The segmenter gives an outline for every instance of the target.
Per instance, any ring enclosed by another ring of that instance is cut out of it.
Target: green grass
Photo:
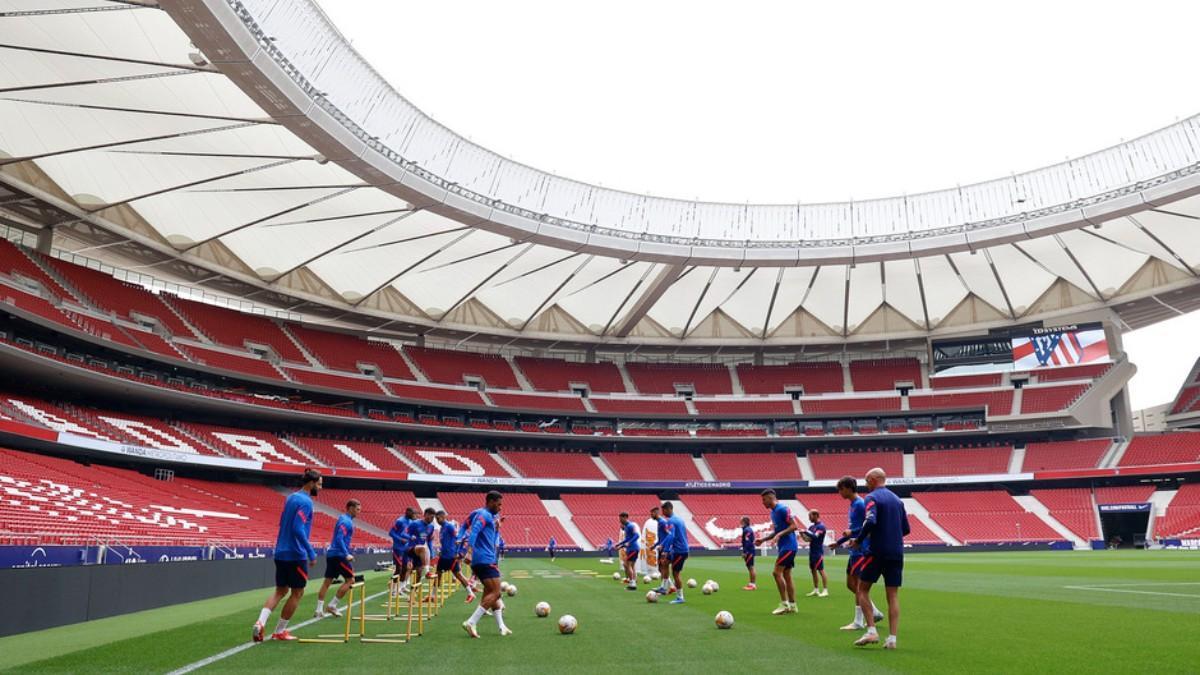
[[[1132,551],[920,554],[907,557],[899,651],[852,648],[855,635],[836,630],[851,618],[852,606],[840,573],[844,557],[833,563],[830,598],[799,598],[799,614],[779,617],[769,615],[778,601],[768,569],[763,567],[758,592],[739,591],[746,578],[738,558],[700,557],[690,559],[684,576],[719,580],[723,590],[709,597],[692,590],[686,605],[646,604],[643,592],[625,592],[610,576],[614,568],[589,559],[513,559],[502,565],[507,578],[519,586],[519,596],[507,599],[506,620],[516,635],[500,639],[490,617],[480,622],[481,640],[469,641],[458,626],[469,613],[460,591],[414,644],[309,645],[265,643],[208,666],[209,671],[291,670],[375,672],[417,662],[451,672],[592,672],[633,667],[705,672],[755,669],[781,669],[922,672],[1196,672],[1195,642],[1200,619],[1200,553]],[[27,672],[165,672],[244,643],[265,594],[264,590],[0,639],[0,669]],[[576,635],[560,636],[553,619],[566,612],[577,616],[580,626]],[[711,619],[722,608],[735,614],[735,629],[718,632]],[[297,632],[302,636],[339,630],[332,618]],[[549,620],[533,617],[532,606],[543,599],[554,607]],[[316,590],[309,590],[296,619],[311,617]],[[378,575],[368,579],[368,593],[382,590],[385,581]],[[801,595],[809,589],[807,570],[796,570]],[[589,577],[575,570],[599,572]]]

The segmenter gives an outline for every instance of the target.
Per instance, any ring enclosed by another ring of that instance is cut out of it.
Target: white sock
[[[279,633],[284,632],[288,626],[289,620],[280,618],[282,619],[279,619],[274,632]]]
[[[878,635],[876,626],[871,626],[867,628],[867,634],[870,635]]]
[[[468,620],[468,623],[473,626],[477,624],[479,620],[485,614],[486,610],[482,605],[477,606],[471,616]]]
[[[893,645],[896,641],[896,635],[892,634],[891,634],[886,638],[886,642],[893,643]]]
[[[331,609],[337,608],[336,607],[338,603],[338,598],[335,596],[329,601],[328,606]]]
[[[503,609],[496,609],[493,613],[494,618],[495,618],[498,628],[502,631],[506,629],[502,616]]]
[[[865,625],[864,615],[860,606],[856,605],[855,608],[854,623],[857,625]]]
[[[271,614],[272,610],[263,607],[260,611],[260,615],[257,623],[261,625],[265,626]]]
[[[872,610],[875,615],[881,615],[882,613],[874,603],[872,601]]]
[[[319,614],[324,608],[324,601],[318,599],[315,610]],[[333,607],[333,601],[331,601],[330,606]]]

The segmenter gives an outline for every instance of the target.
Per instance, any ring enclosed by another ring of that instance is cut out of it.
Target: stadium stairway
[[[915,498],[901,498],[909,515],[916,517],[920,521],[932,532],[948,545],[955,546],[960,546],[961,542],[954,538],[932,518],[926,508],[918,502]]]
[[[1113,444],[1109,452],[1102,456],[1098,466],[1100,468],[1110,468],[1118,466],[1121,460],[1132,443],[1132,439],[1122,439]]]
[[[619,478],[613,469],[605,462],[603,458],[598,455],[592,455],[592,459],[598,468],[607,480],[614,481],[619,480]]]
[[[444,505],[442,504],[440,499],[436,497],[418,497],[417,500],[418,505],[422,510],[426,508],[433,508],[435,511],[440,510],[445,510]],[[397,518],[400,514],[396,514]]]
[[[903,469],[902,476],[906,478],[911,478],[917,476],[916,465],[916,455],[913,453],[907,453],[902,456],[902,465]]]
[[[592,551],[597,550],[587,539],[583,533],[573,521],[571,512],[560,499],[543,499],[542,501],[548,513],[558,521],[573,540],[575,545],[584,551]]]
[[[1050,527],[1072,543],[1076,550],[1090,550],[1090,543],[1079,536],[1050,514],[1049,509],[1035,497],[1030,495],[1013,496],[1014,500],[1020,504],[1026,511],[1034,514]]]
[[[717,550],[721,548],[717,543],[712,540],[699,524],[696,523],[690,511],[682,499],[673,500],[675,511],[684,521],[688,531],[705,549],[712,550]]]
[[[693,456],[692,458],[695,465],[702,478],[707,481],[715,481],[717,480],[711,469],[702,456]]]
[[[1026,448],[1023,444],[1019,446],[1015,446],[1011,455],[1009,465],[1007,471],[1010,474],[1020,473],[1023,466],[1026,452]]]
[[[798,456],[797,459],[802,479],[808,481],[815,480],[815,476],[809,459],[806,454],[805,456]]]

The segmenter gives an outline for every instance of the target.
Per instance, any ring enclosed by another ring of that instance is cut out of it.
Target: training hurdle
[[[361,637],[365,632],[366,595],[364,577],[356,574],[355,581],[351,585],[347,595],[348,601],[345,607],[345,621],[343,634],[321,634],[314,638],[301,638],[296,642],[310,644],[337,644],[348,643],[351,637]],[[351,634],[351,625],[354,613],[354,597],[356,588],[359,592],[359,633]]]

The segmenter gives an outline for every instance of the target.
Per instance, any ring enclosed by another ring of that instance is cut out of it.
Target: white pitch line
[[[169,672],[167,675],[184,675],[239,653],[262,643],[250,641],[205,658]],[[310,619],[289,627],[298,629],[303,628],[322,620],[323,617]],[[387,591],[382,591],[369,596],[365,599],[369,602],[387,593]],[[269,635],[264,639],[269,641]]]
[[[1097,592],[1123,593],[1130,594],[1141,594],[1200,599],[1200,594],[1192,594],[1174,593],[1155,591],[1144,591],[1116,588],[1110,588],[1094,586],[1064,586],[1065,589]]]

